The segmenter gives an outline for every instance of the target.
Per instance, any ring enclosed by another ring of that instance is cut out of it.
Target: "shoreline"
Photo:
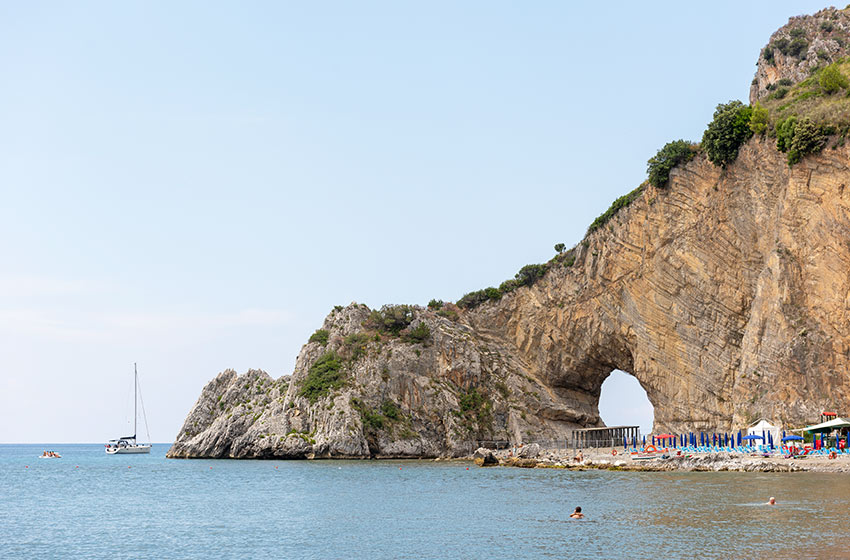
[[[527,446],[514,456],[507,450],[494,450],[479,448],[471,458],[478,465],[484,467],[499,466],[519,468],[542,468],[576,470],[602,470],[644,472],[812,472],[850,473],[850,456],[841,456],[835,459],[820,456],[801,459],[786,459],[780,456],[755,456],[734,454],[726,452],[674,455],[666,459],[658,458],[636,461],[627,454],[613,455],[609,452],[593,451],[586,450],[582,461],[575,461],[571,453],[543,451]]]

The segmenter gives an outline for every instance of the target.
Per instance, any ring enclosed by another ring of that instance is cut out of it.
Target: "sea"
[[[389,461],[166,460],[167,444],[154,445],[150,455],[107,456],[102,445],[41,444],[37,445],[0,445],[0,558],[127,558],[305,558],[328,559],[559,558],[578,559],[625,558],[849,558],[850,550],[850,475],[827,473],[675,473],[587,471],[478,467],[469,462]],[[45,448],[59,452],[62,459],[38,459]],[[568,517],[577,505],[587,516],[579,521]],[[770,496],[776,497],[778,506],[764,505]]]

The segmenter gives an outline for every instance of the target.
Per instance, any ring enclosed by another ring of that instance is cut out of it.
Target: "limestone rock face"
[[[737,160],[724,171],[700,157],[673,172],[666,190],[646,189],[640,199],[618,214],[610,225],[589,235],[579,247],[573,267],[553,269],[530,289],[517,290],[495,304],[485,304],[469,318],[473,328],[512,342],[529,372],[572,408],[574,417],[595,418],[602,380],[615,368],[632,373],[641,383],[655,409],[655,430],[731,429],[762,417],[792,426],[816,420],[821,409],[848,410],[850,339],[850,169],[850,154],[846,147],[824,152],[789,168],[771,142],[754,139],[743,147]]]
[[[471,455],[482,441],[520,441],[531,438],[563,439],[569,430],[587,422],[599,423],[598,415],[575,417],[573,407],[549,392],[546,385],[532,376],[508,345],[472,329],[464,317],[454,322],[427,309],[413,308],[412,329],[424,322],[430,332],[425,342],[409,342],[400,337],[382,335],[363,327],[371,311],[366,306],[354,304],[332,311],[321,329],[327,333],[327,342],[308,342],[299,354],[293,376],[274,380],[263,372],[251,371],[242,377],[229,370],[218,375],[204,389],[167,456],[176,457],[288,458],[345,457],[434,457]],[[329,354],[339,358],[342,385],[312,400],[303,391],[312,367]]]
[[[454,317],[415,307],[410,328],[424,322],[430,332],[425,342],[410,342],[399,336],[376,335],[364,327],[371,310],[357,303],[334,311],[323,322],[328,342],[308,342],[299,354],[293,375],[275,380],[257,370],[238,377],[232,370],[221,373],[204,388],[169,453],[169,457],[414,457],[469,456],[486,441],[527,442],[564,438],[572,428],[602,426],[597,407],[602,383],[614,368],[636,376],[655,409],[655,431],[732,430],[761,417],[790,426],[813,421],[823,409],[850,410],[850,149],[829,149],[790,168],[771,142],[752,139],[725,171],[700,156],[673,172],[667,189],[646,188],[639,198],[577,246],[573,265],[555,265],[537,282]],[[330,351],[340,359],[341,384],[312,400],[303,392],[312,368]]]
[[[814,14],[792,17],[787,24],[775,32],[762,50],[758,59],[756,73],[750,89],[749,100],[751,104],[769,95],[782,85],[779,80],[789,80],[794,84],[809,77],[815,68],[821,67],[847,55],[850,47],[850,11],[827,8]]]

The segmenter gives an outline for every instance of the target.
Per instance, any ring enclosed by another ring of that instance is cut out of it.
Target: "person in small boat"
[[[572,518],[576,519],[580,519],[584,518],[584,514],[582,512],[582,508],[579,506],[577,506],[574,511],[569,517]]]
[[[49,457],[48,452],[47,450],[44,450],[42,456],[43,457]]]
[[[776,505],[776,502],[775,497],[770,497],[769,500],[766,505]]]

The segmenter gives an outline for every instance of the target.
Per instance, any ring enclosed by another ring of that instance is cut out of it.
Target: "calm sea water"
[[[838,474],[664,473],[579,472],[476,467],[470,464],[405,461],[263,461],[165,460],[166,445],[156,445],[149,456],[106,456],[101,445],[0,445],[0,558],[486,558],[500,555],[517,558],[850,558],[850,476]],[[45,447],[62,453],[60,461],[36,458]],[[588,518],[571,521],[567,515],[580,504]],[[776,496],[780,506],[762,506],[769,496]]]

